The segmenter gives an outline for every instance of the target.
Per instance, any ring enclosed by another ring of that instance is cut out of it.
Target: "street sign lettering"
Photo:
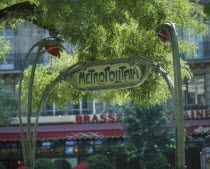
[[[105,65],[99,66],[94,66],[84,71],[81,71],[77,74],[75,74],[77,81],[78,86],[83,87],[88,86],[98,86],[102,85],[104,86],[112,84],[121,84],[130,82],[134,82],[139,79],[141,74],[141,70],[136,66],[131,66],[127,63],[122,63],[124,64],[116,64],[109,66]]]
[[[78,66],[72,71],[69,74],[67,71],[68,78],[73,86],[77,89],[80,90],[92,91],[99,90],[103,90],[118,89],[125,88],[134,87],[141,84],[146,78],[146,77],[151,69],[142,61],[133,59],[134,60],[128,59],[112,59],[108,60],[104,60],[93,62],[86,62]]]

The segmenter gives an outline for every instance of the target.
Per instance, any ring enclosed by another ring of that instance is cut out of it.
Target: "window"
[[[89,106],[87,100],[85,96],[83,96],[83,97],[78,104],[74,104],[73,107],[73,114],[77,115],[78,114],[90,114],[89,110]]]
[[[203,35],[199,34],[194,34],[193,31],[185,30],[184,31],[183,38],[187,40],[188,41],[195,43],[196,43],[196,47],[197,47],[196,51],[195,51],[197,55],[197,57],[194,56],[194,53],[189,53],[188,51],[185,55],[184,53],[184,59],[188,60],[197,59],[202,59],[206,56],[203,54],[205,54],[204,52],[205,48],[208,48],[203,45],[205,45],[204,43],[204,39]],[[199,22],[202,22],[200,21],[202,20],[198,19]]]
[[[93,152],[93,146],[85,146],[84,149],[84,153],[88,154],[92,154]]]
[[[210,36],[209,35],[205,37],[204,38],[204,43],[203,41],[204,51],[204,56],[205,58],[209,58],[210,56],[210,43],[209,38]],[[210,19],[210,18],[208,17],[207,19],[209,23]],[[210,30],[210,25],[208,25],[209,27]]]
[[[4,31],[0,31],[0,36],[4,36],[4,40],[7,41],[11,42],[10,43],[10,48],[11,48],[9,52],[9,53],[14,54],[14,30],[10,29],[8,29]]]
[[[4,156],[10,154],[21,154],[21,148],[19,143],[15,142],[10,142],[6,143],[1,143],[0,146],[0,156]]]
[[[202,36],[198,34],[194,36],[189,40],[192,42],[196,42],[197,44],[197,48],[198,46],[196,53],[197,51],[197,58],[202,58],[204,54],[204,52],[203,54],[204,50],[203,47],[204,49],[203,42],[203,36]]]
[[[64,140],[55,139],[54,138],[53,143],[51,147],[51,149],[52,153],[58,155],[59,154],[63,154],[64,152],[65,145],[63,141]]]
[[[70,155],[73,154],[77,154],[79,150],[78,151],[77,141],[66,141],[65,155],[66,154]]]
[[[79,150],[80,154],[92,154],[93,153],[93,149],[94,141],[92,140],[81,140],[79,141],[78,142]]]
[[[39,150],[40,153],[51,153],[52,143],[51,141],[43,141],[41,144],[41,146]]]
[[[194,104],[205,105],[205,86],[204,81],[205,83],[204,76],[205,75],[197,75],[192,78],[193,79],[188,80],[187,85],[187,104],[190,105]]]
[[[46,104],[46,108],[45,113],[46,111],[45,115],[50,116],[55,115],[55,103],[51,104],[53,105]]]
[[[89,105],[91,103],[87,102],[87,101],[86,97],[83,97],[78,104],[74,104],[69,101],[66,102],[62,109],[59,109],[56,103],[49,104],[45,103],[45,105],[44,109],[42,113],[42,116],[55,116],[72,115],[89,114],[90,114],[90,110]]]
[[[10,43],[10,48],[11,48],[8,54],[6,54],[4,58],[2,58],[0,65],[0,69],[14,69],[14,30],[10,29],[8,29],[4,31],[0,31],[0,36],[3,36],[5,41],[9,41]]]
[[[70,147],[66,147],[66,154],[73,154],[74,152],[74,147],[72,146],[68,146]]]
[[[66,145],[69,146],[75,145],[76,143],[76,141],[66,141]]]
[[[70,110],[69,109],[68,104],[67,106],[67,102],[63,109],[58,109],[56,103],[49,104],[45,103],[45,108],[43,112],[42,111],[42,116],[57,116],[68,115]]]

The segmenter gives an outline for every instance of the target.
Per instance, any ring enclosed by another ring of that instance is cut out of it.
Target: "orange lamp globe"
[[[55,45],[49,45],[45,47],[46,50],[49,54],[58,58],[60,58],[60,49],[59,48],[54,46]]]
[[[168,37],[169,33],[169,31],[163,30],[161,31],[159,36],[163,44],[166,45],[170,44],[170,41]]]

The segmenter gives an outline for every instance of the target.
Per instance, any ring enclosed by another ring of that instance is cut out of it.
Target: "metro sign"
[[[101,85],[103,86],[116,85],[120,85],[130,83],[137,83],[141,75],[141,71],[139,67],[136,65],[131,65],[128,63],[115,63],[117,64],[108,65],[94,66],[90,67],[83,71],[78,71],[78,72],[74,74],[73,79],[75,79],[76,83],[77,83],[78,87],[82,88],[87,87],[96,87]]]
[[[90,90],[88,91],[103,90],[116,89],[134,87],[143,83],[151,69],[149,65],[144,63],[144,61],[127,59],[122,59],[118,58],[120,59],[100,60],[102,61],[91,62],[87,62],[86,64],[78,66],[75,70],[70,73],[68,77],[71,83],[76,89],[81,90]]]

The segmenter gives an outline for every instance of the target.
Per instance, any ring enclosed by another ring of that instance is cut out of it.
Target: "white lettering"
[[[210,127],[204,127],[200,126],[196,129],[194,129],[194,132],[198,133],[205,132],[209,132],[210,131]]]

